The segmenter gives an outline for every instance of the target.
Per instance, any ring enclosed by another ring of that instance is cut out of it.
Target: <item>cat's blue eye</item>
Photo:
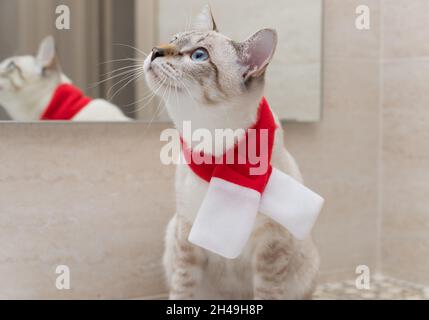
[[[191,58],[194,61],[201,62],[205,61],[209,59],[209,55],[206,49],[202,48],[198,48],[200,49],[197,49],[192,53]]]

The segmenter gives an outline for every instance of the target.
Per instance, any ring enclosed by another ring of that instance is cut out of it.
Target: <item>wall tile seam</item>
[[[384,184],[384,165],[383,161],[384,135],[384,121],[383,117],[384,113],[384,33],[385,29],[384,22],[384,0],[379,0],[379,27],[380,31],[379,46],[379,97],[378,106],[379,112],[378,116],[379,120],[378,127],[379,125],[378,138],[378,162],[377,169],[378,173],[377,178],[378,181],[377,186],[377,210],[376,249],[376,272],[381,273],[383,272],[382,241],[383,224],[384,202],[383,196]]]

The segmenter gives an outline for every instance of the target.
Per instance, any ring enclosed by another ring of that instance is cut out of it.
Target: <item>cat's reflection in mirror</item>
[[[14,121],[56,120],[61,121],[127,121],[131,120],[123,114],[119,108],[107,101],[100,99],[92,99],[85,97],[79,89],[72,85],[71,80],[62,72],[56,52],[54,38],[49,36],[41,42],[37,55],[19,56],[8,58],[0,63],[0,104]]]

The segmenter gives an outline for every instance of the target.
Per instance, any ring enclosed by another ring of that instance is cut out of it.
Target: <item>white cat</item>
[[[97,121],[130,121],[118,107],[102,99],[96,99],[79,106],[76,113],[65,110],[69,105],[65,106],[61,104],[72,94],[81,100],[84,98],[78,89],[72,86],[70,81],[62,72],[56,56],[54,39],[50,35],[41,42],[37,56],[21,56],[9,58],[0,63],[0,103],[13,120],[20,121],[38,121],[46,114],[48,105],[51,109],[47,112],[53,117],[45,116],[47,120]],[[55,101],[51,100],[56,97]]]
[[[310,236],[302,241],[295,239],[287,230],[264,215],[259,214],[251,237],[244,251],[237,259],[229,260],[194,245],[187,240],[195,218],[208,189],[208,183],[199,177],[185,164],[177,166],[176,183],[176,213],[167,227],[164,264],[170,292],[170,299],[294,299],[311,298],[319,265],[318,253]],[[168,111],[180,133],[184,121],[191,121],[193,130],[201,128],[209,129],[215,138],[215,129],[247,129],[256,122],[259,103],[263,96],[265,71],[274,53],[277,42],[276,31],[264,28],[243,42],[236,42],[219,33],[208,5],[199,16],[193,30],[177,34],[169,44],[156,47],[144,62],[147,83],[154,92],[163,97]],[[278,121],[271,164],[298,180],[302,180],[297,164],[284,147],[281,127]],[[223,147],[214,146],[214,154],[219,155],[224,152]],[[193,141],[184,141],[188,146],[197,147]]]

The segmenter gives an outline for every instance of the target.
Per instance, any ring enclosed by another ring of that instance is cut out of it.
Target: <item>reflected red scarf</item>
[[[70,120],[85,107],[87,106],[91,99],[83,95],[83,94],[79,89],[74,86],[70,84],[60,84],[56,89],[52,97],[50,102],[46,108],[44,112],[40,118],[40,120]]]

